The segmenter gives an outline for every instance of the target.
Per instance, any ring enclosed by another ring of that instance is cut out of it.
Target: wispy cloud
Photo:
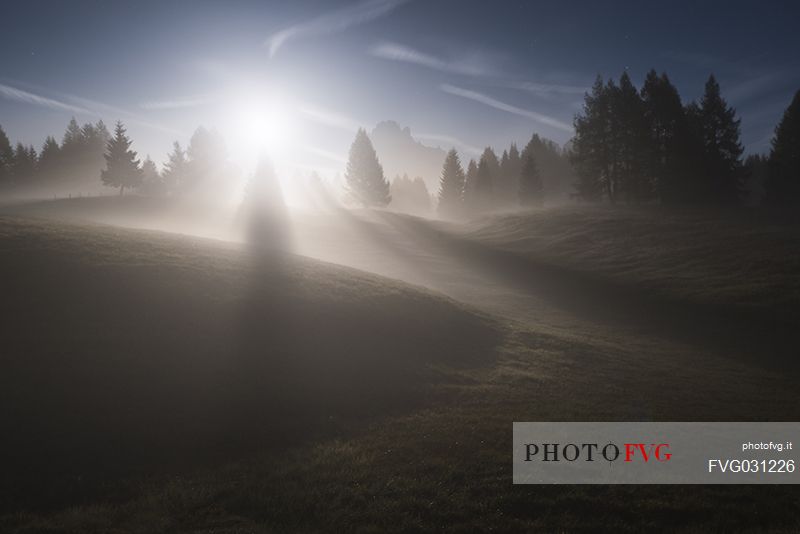
[[[121,118],[133,123],[174,134],[183,135],[183,133],[160,124],[145,120],[126,110],[100,102],[72,95],[64,94],[58,95],[54,98],[44,96],[30,91],[17,88],[4,84],[0,84],[0,96],[15,101],[71,113],[99,117],[110,117]]]
[[[356,132],[363,124],[355,119],[342,113],[304,105],[299,107],[298,110],[303,116],[317,123],[338,128],[352,132]]]
[[[0,95],[8,99],[24,103],[80,114],[87,114],[96,115],[96,113],[82,107],[39,95],[3,84],[0,84]]]
[[[360,25],[387,15],[409,0],[363,0],[358,2],[279,31],[269,37],[264,44],[268,47],[270,56],[274,56],[280,48],[284,46],[288,41],[292,40],[338,33],[355,26]]]
[[[440,89],[446,93],[475,101],[496,109],[527,118],[545,125],[567,132],[573,132],[572,126],[551,116],[525,109],[503,102],[484,94],[447,84],[441,84]]]
[[[575,85],[555,84],[550,84],[527,81],[503,81],[496,84],[503,87],[525,91],[539,96],[546,97],[556,95],[583,95],[588,89],[588,87]]]
[[[448,73],[478,77],[492,75],[493,73],[488,67],[469,60],[461,60],[451,61],[426,53],[422,52],[401,44],[386,42],[373,46],[369,53],[375,57],[413,64]]]
[[[140,103],[139,108],[147,110],[163,110],[189,108],[205,105],[213,100],[211,97],[205,96],[191,96],[167,100],[157,101],[148,101]]]

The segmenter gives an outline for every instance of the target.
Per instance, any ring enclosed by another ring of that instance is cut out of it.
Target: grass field
[[[497,310],[516,310],[501,299],[484,309],[476,305],[485,295],[442,284],[445,294],[465,296],[466,305],[418,286],[289,254],[268,255],[240,244],[90,224],[31,218],[17,214],[0,218],[0,274],[5,284],[2,320],[8,341],[2,357],[0,425],[4,428],[1,530],[11,532],[75,532],[494,531],[682,530],[692,532],[744,530],[793,532],[800,529],[800,491],[792,487],[640,486],[512,486],[511,481],[511,422],[531,420],[797,420],[799,408],[795,373],[733,358],[682,339],[668,343],[604,326],[580,335],[541,320],[509,320]],[[551,285],[581,283],[580,288],[645,288],[648,302],[662,300],[705,310],[725,302],[741,302],[748,312],[783,309],[778,290],[730,277],[707,293],[700,290],[717,270],[715,253],[686,267],[685,262],[665,263],[672,253],[622,261],[640,247],[686,248],[681,239],[654,244],[632,230],[624,243],[612,235],[642,214],[558,212],[478,222],[464,231],[437,225],[424,234],[417,220],[385,218],[378,230],[415,227],[414,239],[478,264],[499,249],[510,256],[491,268],[537,273],[563,265],[567,278],[549,278]],[[793,296],[791,261],[797,250],[789,227],[761,248],[747,248],[759,270],[779,272]],[[728,225],[699,227],[658,216],[659,233],[679,235],[693,226],[693,242],[717,243],[727,235]],[[452,264],[428,251],[413,260],[441,266],[453,277]],[[743,222],[754,233],[769,232]]]

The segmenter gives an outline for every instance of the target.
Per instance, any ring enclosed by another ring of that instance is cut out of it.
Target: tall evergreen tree
[[[187,161],[185,152],[181,147],[178,141],[173,142],[173,150],[168,156],[168,160],[164,167],[163,176],[166,189],[170,192],[175,193],[182,189],[187,177]]]
[[[784,113],[775,131],[770,152],[768,177],[766,181],[766,201],[774,205],[800,205],[800,91],[796,91],[792,101]]]
[[[486,147],[479,160],[477,170],[475,185],[475,191],[477,206],[478,210],[482,210],[494,208],[496,204],[494,196],[495,190],[495,183],[499,177],[500,165],[497,156],[491,147]]]
[[[476,188],[477,182],[478,166],[474,159],[470,159],[465,175],[465,183],[463,197],[465,215],[477,211],[477,197]]]
[[[148,154],[142,164],[142,178],[139,187],[139,191],[142,195],[156,197],[166,195],[166,190],[163,177]]]
[[[522,166],[520,179],[519,200],[521,205],[526,206],[540,206],[543,202],[543,184],[536,162],[535,158],[530,151],[524,158]]]
[[[700,199],[708,202],[729,204],[738,202],[741,196],[742,166],[741,158],[743,147],[740,141],[740,120],[736,118],[736,111],[722,98],[719,84],[712,74],[705,85],[705,91],[698,107],[692,108],[696,114],[695,123],[699,140],[703,147],[704,179],[700,187]]]
[[[647,134],[646,161],[646,171],[654,185],[655,191],[662,203],[674,203],[687,201],[692,195],[690,179],[692,173],[689,144],[691,140],[686,113],[678,92],[665,73],[658,77],[656,70],[651,70],[647,75],[641,91]]]
[[[440,182],[440,188],[438,194],[438,212],[440,216],[448,218],[455,218],[463,214],[464,189],[466,181],[466,177],[456,150],[453,148],[448,152],[444,162]]]
[[[384,207],[391,201],[390,186],[384,177],[383,170],[373,146],[365,130],[361,127],[357,133],[349,151],[349,157],[345,176],[349,193],[360,203],[367,207]]]
[[[653,186],[648,177],[645,167],[645,153],[646,127],[643,117],[643,103],[627,72],[622,73],[618,86],[609,85],[611,104],[613,169],[614,179],[627,202],[640,202],[652,198]]]
[[[36,171],[37,159],[37,155],[35,150],[32,146],[26,147],[19,141],[15,147],[11,169],[13,182],[18,186],[26,186],[31,185]]]
[[[9,139],[2,127],[0,125],[0,186],[7,185],[11,179],[11,167],[13,160],[14,152]]]
[[[522,164],[519,151],[515,143],[512,143],[509,149],[503,152],[500,162],[500,167],[499,174],[501,178],[499,185],[500,190],[498,196],[501,203],[505,205],[513,205],[517,204],[520,184],[520,176]]]
[[[583,112],[576,116],[574,123],[575,133],[571,157],[577,171],[579,180],[576,186],[578,196],[585,200],[597,201],[605,194],[612,203],[616,200],[619,185],[615,182],[614,165],[611,149],[613,145],[610,94],[609,86],[613,88],[613,81],[606,85],[599,74],[590,92],[585,95]]]
[[[118,187],[122,196],[126,187],[132,189],[138,187],[142,180],[142,170],[139,165],[136,152],[130,149],[131,142],[121,121],[117,121],[114,136],[108,141],[105,154],[106,168],[101,173],[101,180],[104,185],[112,187]]]
[[[43,182],[52,182],[57,176],[60,164],[60,148],[57,142],[53,136],[48,136],[45,140],[40,153],[38,171]]]

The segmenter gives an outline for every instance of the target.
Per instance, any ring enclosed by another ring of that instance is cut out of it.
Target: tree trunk
[[[120,191],[119,195],[122,196],[123,196],[124,190],[124,185],[120,186]]]

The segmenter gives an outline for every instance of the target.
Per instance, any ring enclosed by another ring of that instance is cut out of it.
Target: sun
[[[229,151],[232,157],[242,166],[252,169],[260,157],[267,156],[276,164],[285,163],[293,149],[296,136],[296,121],[293,117],[291,102],[277,94],[264,91],[247,91],[232,94],[228,108],[228,127]]]

